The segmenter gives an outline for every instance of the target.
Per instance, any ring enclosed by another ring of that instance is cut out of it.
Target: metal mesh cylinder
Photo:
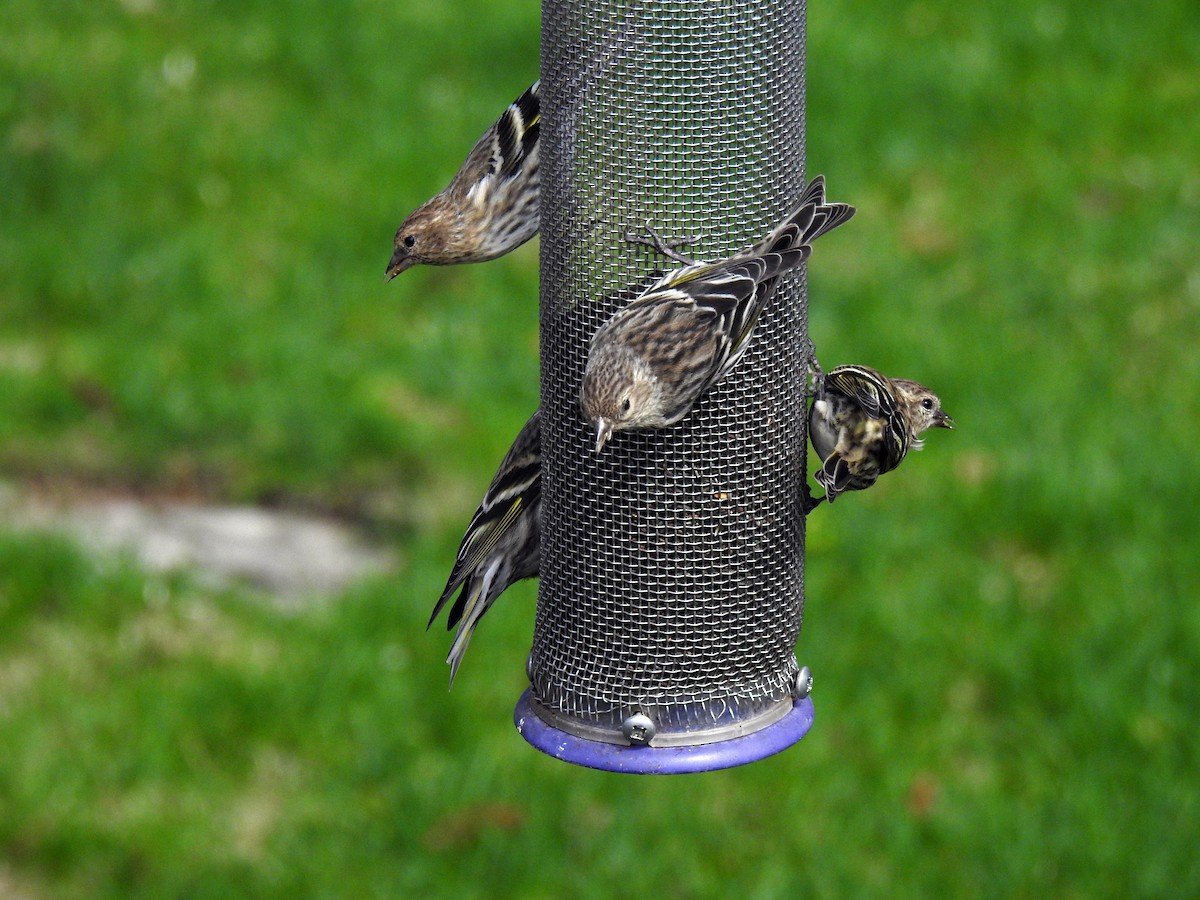
[[[800,504],[805,455],[806,305],[802,276],[787,276],[763,313],[752,347],[736,368],[677,425],[657,431],[619,433],[598,456],[577,401],[591,337],[597,327],[636,294],[653,270],[675,265],[624,239],[648,223],[668,237],[700,237],[684,251],[700,259],[717,259],[761,239],[795,203],[804,184],[804,1],[695,3],[688,0],[545,0],[543,7],[542,109],[541,344],[543,427],[543,517],[540,591],[530,673],[533,708],[543,721],[574,736],[625,744],[622,722],[637,713],[653,722],[651,745],[705,744],[766,728],[791,710],[797,667],[793,652],[802,617],[804,520]]]

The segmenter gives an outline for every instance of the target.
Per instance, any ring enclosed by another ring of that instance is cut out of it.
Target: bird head
[[[943,410],[940,399],[928,388],[918,382],[901,379],[893,379],[893,383],[904,408],[911,432],[911,436],[915,439],[928,429],[932,427],[951,429],[955,427],[954,420]]]
[[[595,430],[594,452],[600,452],[615,431],[638,428],[658,427],[663,424],[660,408],[658,381],[645,363],[625,348],[608,346],[590,355],[581,388],[580,399],[581,408]]]
[[[456,261],[448,252],[451,230],[439,202],[440,194],[410,214],[400,226],[394,237],[394,251],[386,270],[386,281],[390,280],[414,265],[421,264],[442,264]]]

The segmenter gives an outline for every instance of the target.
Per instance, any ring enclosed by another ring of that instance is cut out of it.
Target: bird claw
[[[681,238],[666,239],[653,229],[648,219],[644,226],[645,236],[639,234],[631,230],[626,230],[625,237],[626,242],[649,247],[662,255],[685,265],[694,265],[697,261],[678,252],[678,248],[688,246],[698,242],[702,239],[702,235],[697,235]]]
[[[807,482],[804,482],[801,497],[801,505],[802,513],[806,516],[824,500],[827,496],[815,497],[812,494],[811,488]]]

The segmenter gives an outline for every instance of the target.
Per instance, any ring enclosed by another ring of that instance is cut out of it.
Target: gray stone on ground
[[[100,554],[129,553],[148,571],[192,570],[212,583],[223,584],[244,580],[268,592],[286,605],[339,592],[357,579],[391,570],[397,565],[394,554],[368,544],[343,524],[307,515],[249,507],[211,506],[162,501],[150,502],[133,499],[90,499],[72,505],[21,496],[10,489],[0,501],[0,517],[14,527],[44,528],[73,535],[86,549]]]

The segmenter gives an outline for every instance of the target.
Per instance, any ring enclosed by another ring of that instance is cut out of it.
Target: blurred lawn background
[[[985,3],[820,1],[809,10],[809,165],[861,214],[819,253],[812,272],[812,330],[825,365],[856,361],[933,384],[959,424],[875,488],[809,520],[808,607],[797,654],[816,674],[817,725],[798,747],[745,769],[675,780],[623,777],[568,767],[527,748],[510,725],[531,633],[535,585],[514,587],[480,628],[453,693],[446,692],[448,634],[423,630],[463,528],[498,460],[537,401],[536,244],[481,267],[413,271],[383,287],[391,236],[402,215],[445,183],[481,131],[537,74],[539,7],[530,0],[383,3],[6,0],[0,12],[0,471],[10,485],[279,506],[329,513],[362,526],[403,557],[398,576],[365,581],[331,602],[287,614],[253,597],[86,556],[61,538],[0,529],[0,894],[7,897],[792,896],[1195,896],[1200,894],[1200,604],[1200,413],[1200,10],[1189,0],[1139,5],[1043,0]]]

